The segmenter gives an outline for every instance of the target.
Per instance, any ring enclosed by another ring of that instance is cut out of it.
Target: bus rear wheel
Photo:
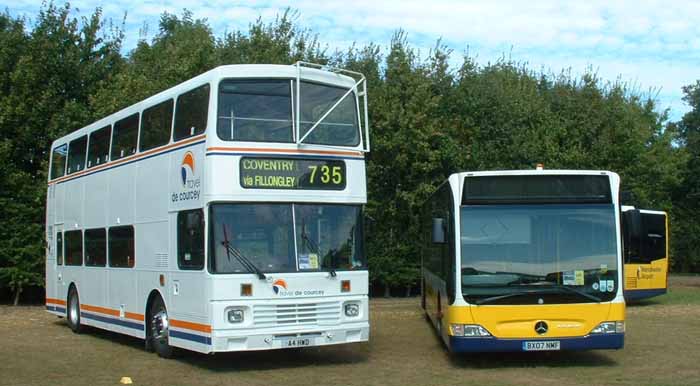
[[[151,305],[149,312],[149,333],[150,345],[146,345],[153,348],[160,357],[165,358],[174,358],[175,351],[173,347],[169,345],[169,321],[166,308],[162,298],[156,297]]]
[[[80,310],[80,306],[79,297],[77,291],[72,285],[69,291],[67,306],[66,310],[67,316],[67,321],[68,325],[75,334],[80,333],[81,329]]]

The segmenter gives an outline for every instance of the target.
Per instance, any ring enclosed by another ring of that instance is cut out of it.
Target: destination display
[[[296,159],[243,157],[240,162],[240,183],[243,188],[254,189],[290,189],[313,190],[343,190],[346,185],[346,166],[344,161],[340,160]]]

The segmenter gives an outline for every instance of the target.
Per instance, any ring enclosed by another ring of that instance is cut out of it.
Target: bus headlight
[[[607,321],[601,323],[593,329],[590,333],[593,334],[599,334],[620,333],[625,333],[625,325],[624,321]]]
[[[244,309],[240,308],[232,308],[227,310],[227,318],[228,322],[233,324],[242,323],[244,320]]]
[[[476,337],[486,337],[491,335],[485,328],[480,325],[462,324],[450,324],[451,331],[453,336]]]
[[[359,304],[355,303],[349,303],[344,305],[344,312],[347,317],[355,317],[359,316],[360,311],[360,307]]]

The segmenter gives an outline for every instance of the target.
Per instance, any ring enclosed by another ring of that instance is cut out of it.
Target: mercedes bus
[[[638,209],[632,206],[622,206],[622,221],[624,245],[624,296],[627,301],[633,301],[645,299],[665,294],[668,286],[669,252],[669,239],[668,216],[666,212],[654,210]]]
[[[363,240],[363,206],[366,202],[365,153],[369,151],[366,80],[360,73],[299,62],[293,65],[229,65],[218,67],[55,140],[51,148],[46,217],[46,309],[63,318],[75,333],[85,324],[144,339],[147,348],[169,358],[178,347],[204,353],[340,344],[368,341],[368,276]]]
[[[428,318],[450,351],[459,352],[581,350],[590,349],[618,349],[624,346],[625,306],[622,285],[622,247],[620,234],[619,179],[617,174],[606,171],[541,170],[514,171],[464,172],[450,175],[425,204],[422,213],[422,305]]]

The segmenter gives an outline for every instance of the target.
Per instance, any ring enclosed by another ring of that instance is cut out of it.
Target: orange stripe
[[[174,143],[160,147],[120,159],[116,161],[109,162],[102,165],[95,166],[94,168],[86,169],[80,172],[74,174],[68,175],[53,180],[48,183],[48,185],[72,179],[80,176],[98,171],[109,167],[116,166],[123,163],[135,160],[167,150],[201,140],[207,136],[205,135],[200,135],[183,141]]]
[[[114,310],[106,308],[95,306],[84,304],[80,304],[80,308],[85,310],[88,311],[100,313],[109,315],[119,317],[120,314],[118,310]]]
[[[84,304],[81,304],[81,308],[84,310],[108,315],[117,317],[121,316],[119,310],[112,309],[101,307]],[[130,312],[125,312],[125,317],[129,319],[140,321],[144,321],[144,315]]]
[[[135,313],[127,312],[126,311],[125,316],[126,318],[140,321],[144,321],[144,315]]]
[[[46,298],[46,302],[47,304],[51,304],[66,305],[66,301],[60,300],[61,299]]]
[[[281,149],[259,148],[246,148],[224,147],[209,147],[206,151],[237,151],[252,152],[275,153],[288,153],[311,154],[345,155],[356,156],[361,156],[364,154],[360,152],[350,151],[342,151],[320,150],[291,149]]]
[[[211,326],[202,324],[184,321],[172,319],[170,319],[170,325],[174,327],[182,328],[197,331],[208,333],[211,333]]]

